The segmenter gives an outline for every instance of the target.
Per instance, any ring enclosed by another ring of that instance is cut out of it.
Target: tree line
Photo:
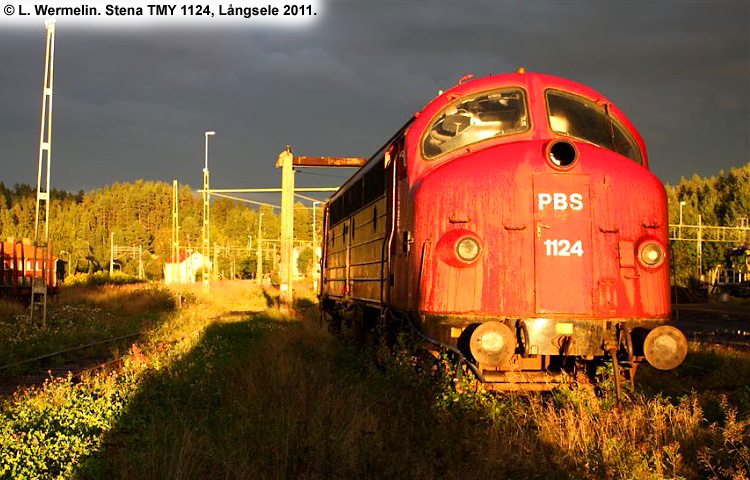
[[[118,183],[86,193],[81,191],[76,194],[55,190],[51,192],[49,234],[54,254],[64,261],[69,261],[74,272],[92,272],[109,269],[110,257],[110,237],[113,233],[116,246],[141,247],[145,273],[148,278],[159,279],[163,277],[163,265],[172,256],[172,184],[139,180],[134,183]],[[258,227],[260,221],[264,240],[278,240],[280,233],[280,215],[270,207],[251,207],[247,204],[227,199],[213,198],[211,204],[210,228],[212,245],[221,247],[218,259],[220,272],[229,273],[233,263],[237,277],[249,277],[255,274]],[[4,240],[8,237],[33,239],[37,190],[26,184],[15,184],[12,189],[0,182],[0,234]],[[202,198],[194,193],[188,185],[179,185],[178,190],[180,245],[182,251],[190,250],[200,253],[202,242]],[[294,220],[295,240],[310,241],[312,237],[312,211],[299,202],[295,207]],[[138,258],[116,258],[116,268],[130,274],[138,274]],[[272,242],[264,242],[264,271],[269,272],[273,267]],[[302,256],[309,261],[312,255]]]
[[[676,186],[666,185],[669,205],[669,224],[680,224],[680,203],[685,202],[682,206],[682,223],[688,225],[696,225],[700,214],[702,225],[721,226],[734,226],[747,225],[750,215],[750,163],[741,167],[733,168],[727,173],[721,171],[717,176],[707,177],[693,176],[689,179],[683,177]],[[696,284],[699,280],[697,247],[695,241],[671,241],[672,265],[675,282],[680,285]],[[724,264],[726,252],[735,245],[728,243],[703,242],[701,262],[704,274],[716,266]]]
[[[172,184],[139,180],[134,183],[119,183],[89,192],[72,193],[55,190],[51,191],[50,214],[50,238],[53,242],[54,253],[70,263],[74,271],[92,272],[109,268],[110,236],[114,232],[114,243],[119,246],[142,246],[145,274],[152,279],[162,278],[164,262],[171,257]],[[750,164],[706,178],[695,175],[691,179],[682,178],[677,185],[666,185],[669,204],[669,220],[672,225],[680,222],[680,202],[682,202],[682,224],[695,225],[700,214],[703,225],[734,226],[748,221],[750,214]],[[213,199],[211,207],[210,225],[212,242],[231,251],[235,258],[223,253],[219,256],[219,271],[228,272],[233,261],[236,275],[247,277],[255,273],[258,224],[262,213],[262,235],[264,239],[279,239],[281,217],[270,207],[257,207],[227,199]],[[35,189],[25,184],[17,184],[10,188],[0,182],[0,233],[1,237],[33,238],[35,214]],[[178,187],[181,247],[201,251],[202,199],[185,184]],[[684,285],[698,278],[696,245],[690,241],[671,241],[672,269],[676,283]],[[294,229],[295,240],[312,241],[312,211],[299,202],[295,207]],[[704,242],[702,252],[702,263],[704,272],[724,261],[724,255],[731,244]],[[116,261],[126,273],[137,274],[137,259],[121,258]],[[273,269],[273,255],[264,255],[264,272]],[[308,268],[312,252],[307,252],[302,258]],[[318,211],[317,231],[320,236],[320,224]]]

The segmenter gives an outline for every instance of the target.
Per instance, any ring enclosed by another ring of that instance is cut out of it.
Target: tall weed
[[[196,291],[194,304],[168,315],[146,339],[125,353],[121,369],[91,376],[77,384],[61,379],[6,403],[0,420],[0,473],[85,478],[397,478],[581,478],[586,479],[749,478],[750,421],[728,397],[718,397],[716,417],[706,421],[703,392],[674,396],[657,395],[640,387],[623,402],[615,402],[609,389],[598,397],[590,387],[568,387],[546,394],[496,394],[483,391],[469,377],[457,375],[448,357],[426,364],[408,341],[399,342],[391,355],[382,357],[348,342],[336,341],[318,326],[314,305],[303,301],[296,306],[304,322],[265,307],[274,295],[227,284],[221,291],[213,285],[211,297]]]

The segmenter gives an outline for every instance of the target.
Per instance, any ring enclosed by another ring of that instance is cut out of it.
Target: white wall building
[[[202,273],[203,261],[203,257],[201,253],[195,252],[188,255],[187,253],[181,253],[179,257],[179,262],[166,262],[164,266],[164,275],[165,283],[192,283],[196,282],[198,274]],[[212,262],[207,259],[206,264],[207,275],[211,275]]]

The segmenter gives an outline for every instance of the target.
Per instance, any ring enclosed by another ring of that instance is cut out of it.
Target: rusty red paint
[[[647,239],[668,246],[667,202],[663,184],[648,170],[648,157],[643,139],[620,110],[600,94],[580,84],[552,76],[526,73],[495,76],[461,83],[427,105],[391,144],[397,148],[392,157],[404,160],[387,164],[384,192],[388,230],[383,240],[382,297],[369,300],[373,306],[382,305],[423,319],[422,330],[445,342],[457,345],[449,330],[496,319],[525,330],[541,355],[577,355],[588,358],[609,356],[603,345],[615,342],[617,325],[653,325],[668,321],[670,314],[668,259],[652,269],[639,262],[637,248]],[[516,134],[489,138],[426,160],[421,153],[426,131],[451,102],[484,92],[510,87],[523,90],[530,120],[527,130]],[[613,151],[575,138],[554,133],[549,125],[545,92],[549,89],[576,95],[601,105],[606,104],[610,116],[625,129],[640,151],[641,164]],[[478,238],[482,254],[469,265],[454,257],[456,241],[467,234]],[[560,167],[549,159],[551,145],[564,141],[573,159],[568,166]],[[335,303],[337,293],[323,286],[322,297]],[[335,197],[340,198],[356,183],[351,181]],[[339,227],[328,225],[326,236]]]
[[[362,167],[367,162],[368,158],[344,157],[320,157],[298,156],[293,157],[293,166],[298,167]]]
[[[433,313],[455,311],[459,307],[463,313],[530,316],[549,313],[668,318],[670,310],[669,297],[663,293],[668,285],[667,270],[647,271],[639,266],[628,269],[619,267],[617,245],[622,241],[635,243],[645,235],[652,234],[665,244],[667,236],[665,191],[659,180],[648,171],[645,146],[639,134],[617,107],[611,105],[611,112],[628,130],[643,151],[644,167],[606,149],[572,139],[579,153],[579,160],[567,171],[558,171],[545,158],[545,147],[549,140],[560,137],[549,130],[544,95],[546,88],[555,88],[600,101],[606,101],[600,94],[568,80],[537,74],[514,74],[482,79],[460,85],[426,107],[408,131],[406,138],[412,208],[404,228],[412,230],[417,245],[428,239],[437,239],[456,226],[450,225],[450,215],[460,205],[461,215],[474,220],[460,226],[472,230],[485,244],[484,258],[474,266],[481,278],[468,285],[466,269],[446,268],[434,255],[430,268],[425,269],[426,296],[405,307]],[[449,96],[461,96],[503,86],[521,86],[527,90],[533,127],[526,133],[489,140],[475,147],[473,152],[456,151],[430,163],[422,159],[420,149],[421,135],[434,116],[450,102]],[[577,193],[586,196],[581,211],[538,211],[538,193]],[[544,240],[581,240],[584,256],[546,258]],[[474,299],[456,301],[448,291],[462,286],[472,291],[481,286]],[[616,309],[597,310],[598,297],[614,294]],[[642,224],[657,219],[659,227],[646,229]],[[536,236],[539,223],[553,228],[542,228],[542,236]],[[411,272],[417,267],[412,258]]]

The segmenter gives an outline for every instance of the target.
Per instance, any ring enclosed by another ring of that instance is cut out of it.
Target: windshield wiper
[[[610,137],[611,143],[611,150],[617,152],[615,145],[615,140],[614,127],[610,112],[610,107],[609,103],[605,103],[604,106],[606,116],[609,124]]]

